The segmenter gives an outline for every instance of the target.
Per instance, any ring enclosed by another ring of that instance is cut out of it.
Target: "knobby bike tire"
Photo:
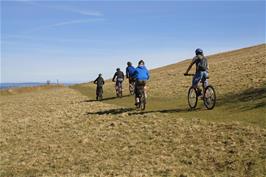
[[[203,99],[205,107],[209,110],[213,109],[215,107],[216,103],[216,93],[214,87],[210,85],[208,85],[204,90],[204,98]],[[207,90],[210,90],[208,89],[212,90],[213,96],[212,104],[210,106],[208,103],[208,99],[207,101],[208,97],[207,99],[206,94]]]
[[[197,105],[198,99],[197,92],[195,88],[194,87],[190,87],[188,91],[187,100],[188,98],[188,104],[191,109],[195,109]],[[191,98],[192,100],[191,95],[192,92],[194,92],[195,96],[196,97],[192,99],[196,99],[193,101],[196,103],[193,103],[195,104],[191,103]]]
[[[140,99],[140,108],[141,110],[145,110],[146,106],[146,100],[145,95],[143,92]]]

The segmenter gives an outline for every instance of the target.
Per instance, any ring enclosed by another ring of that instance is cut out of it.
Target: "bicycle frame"
[[[208,85],[204,85],[206,84],[203,82],[206,82],[201,79],[200,82],[203,89],[203,93],[205,89]],[[195,76],[195,74],[185,74],[185,76]],[[209,75],[206,79],[207,82],[209,78]],[[199,86],[195,87],[198,88],[198,87]],[[198,83],[198,85],[199,85],[199,84]]]

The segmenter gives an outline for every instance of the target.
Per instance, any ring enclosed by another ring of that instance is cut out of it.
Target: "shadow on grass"
[[[230,108],[231,107],[233,108],[237,107],[241,107],[239,108],[244,111],[261,108],[266,108],[266,86],[265,86],[261,88],[248,89],[238,94],[230,94],[226,95],[220,99],[220,104],[218,105],[227,104],[231,104]]]
[[[85,114],[90,115],[102,115],[109,114],[116,115],[124,113],[129,112],[128,114],[129,116],[134,115],[140,115],[152,113],[175,113],[184,112],[201,111],[206,109],[202,109],[198,108],[193,110],[187,108],[185,109],[171,109],[159,110],[141,111],[134,108],[119,108],[117,109],[113,109],[102,111],[92,112],[88,112]],[[133,112],[134,111],[136,112]]]
[[[132,96],[130,95],[125,95],[121,97],[115,97],[117,96],[112,97],[104,98],[100,101],[105,101],[117,99],[121,99],[122,98]],[[89,100],[85,100],[81,101],[81,103],[88,102],[94,102],[98,100],[95,99],[91,99]]]
[[[196,111],[200,110],[199,108],[192,110],[187,108],[185,109],[171,109],[157,110],[145,111],[141,111],[129,113],[129,115],[141,115],[151,113],[174,113],[185,112]]]
[[[116,109],[112,109],[103,111],[92,112],[88,112],[85,114],[90,115],[96,115],[94,114],[98,115],[111,114],[115,115],[120,114],[127,112],[129,112],[134,110],[136,109],[130,108],[120,108]]]

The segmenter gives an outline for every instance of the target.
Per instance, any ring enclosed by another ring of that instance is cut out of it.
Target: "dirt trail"
[[[0,148],[1,153],[0,164],[0,176],[183,176],[266,176],[265,162],[266,146],[265,142],[266,130],[255,126],[244,126],[238,123],[211,123],[195,118],[188,120],[179,117],[177,113],[174,117],[167,114],[157,113],[138,114],[136,111],[104,103],[91,101],[80,93],[68,88],[60,88],[49,90],[11,96],[2,96],[0,102],[1,113]]]

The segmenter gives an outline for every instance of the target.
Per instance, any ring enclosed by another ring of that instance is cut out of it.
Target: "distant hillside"
[[[33,86],[17,87],[7,88],[0,90],[0,95],[3,96],[10,95],[14,95],[24,93],[36,92],[37,91],[45,90],[57,88],[64,87],[64,85],[58,85],[53,84],[49,85],[41,85]]]

